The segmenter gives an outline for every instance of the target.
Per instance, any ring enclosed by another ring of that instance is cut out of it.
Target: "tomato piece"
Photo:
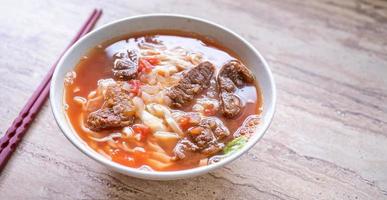
[[[144,72],[148,74],[152,71],[152,68],[145,68]]]
[[[127,166],[131,167],[135,167],[135,159],[128,153],[122,150],[118,149],[116,149],[112,154],[112,159],[113,161],[121,164]]]
[[[160,59],[156,58],[145,58],[146,61],[152,65],[158,65],[160,63]]]
[[[138,70],[136,71],[141,72],[142,72],[145,67],[142,61],[141,60],[143,59],[139,59]]]
[[[134,124],[132,127],[133,131],[136,133],[141,135],[140,141],[145,141],[147,139],[148,135],[152,134],[151,133],[151,129],[147,126],[143,124]]]
[[[204,130],[204,128],[199,126],[198,127],[194,127],[189,129],[189,133],[192,135],[197,135],[203,132]]]
[[[154,67],[148,60],[149,59],[140,58],[139,63],[138,72],[141,72],[150,73]],[[154,62],[153,60],[152,62]]]
[[[138,95],[140,94],[140,90],[141,82],[138,80],[132,80],[130,81],[129,82],[130,86],[131,84],[131,88],[130,92],[136,94],[134,95]]]
[[[189,124],[190,118],[185,116],[179,119],[179,123],[180,127],[184,130],[188,129],[190,126],[190,122]]]

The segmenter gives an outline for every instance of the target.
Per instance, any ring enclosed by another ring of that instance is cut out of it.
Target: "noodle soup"
[[[259,122],[259,115],[262,109],[262,97],[254,76],[233,52],[210,40],[196,34],[173,31],[155,31],[128,35],[105,42],[90,50],[79,62],[72,72],[67,73],[65,80],[65,97],[66,115],[74,129],[90,147],[107,158],[128,167],[159,171],[171,171],[188,169],[208,165],[240,149],[247,142]]]

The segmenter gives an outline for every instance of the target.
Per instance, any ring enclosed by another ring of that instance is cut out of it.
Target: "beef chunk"
[[[198,146],[201,153],[208,155],[212,155],[220,151],[224,146],[224,144],[218,141],[214,135],[213,131],[209,127],[205,127],[199,126],[201,127],[195,127],[190,130],[191,132],[191,136],[194,143]]]
[[[192,140],[199,148],[201,153],[208,155],[212,155],[222,150],[224,146],[221,140],[230,134],[230,133],[226,126],[218,118],[212,117],[209,117],[202,119],[199,125],[188,130]]]
[[[174,149],[174,154],[175,154],[174,158],[175,160],[180,159],[184,159],[186,156],[186,152],[194,152],[198,150],[199,148],[192,142],[186,138],[181,139],[176,145]]]
[[[107,87],[104,93],[105,106],[107,107],[122,106],[130,106],[129,102],[132,98],[133,95],[130,93],[131,87],[127,82],[125,82],[117,81],[114,85],[110,86]]]
[[[171,106],[176,108],[180,108],[185,104],[193,100],[195,95],[200,93],[209,86],[210,82],[215,70],[215,66],[209,62],[203,62],[198,65],[187,72],[177,84],[169,89],[166,94],[172,101]]]
[[[233,93],[222,91],[224,92],[220,92],[219,97],[220,101],[221,99],[220,108],[222,109],[220,109],[223,115],[228,118],[232,118],[238,115],[240,112],[242,108],[242,103],[239,97]]]
[[[244,65],[239,61],[235,60],[232,60],[227,63],[221,68],[218,77],[219,81],[219,85],[223,91],[224,90],[225,90],[229,92],[233,92],[236,88],[237,87],[241,87],[246,83],[251,83],[255,80],[254,76],[250,70]]]
[[[117,128],[127,126],[132,124],[134,120],[134,118],[130,116],[121,115],[113,110],[112,108],[104,108],[93,112],[88,115],[87,124],[88,128],[92,130],[96,131],[109,128]]]
[[[230,133],[226,126],[217,118],[212,117],[208,117],[201,120],[201,122],[197,125],[192,127],[187,130],[187,137],[179,141],[174,150],[175,159],[182,159],[186,157],[186,152],[199,152],[210,156],[215,154],[223,149],[224,145],[222,141],[225,137],[229,135]]]
[[[224,116],[228,118],[232,118],[236,116],[240,113],[242,106],[241,101],[238,96],[234,94],[237,87],[241,87],[248,83],[253,83],[255,79],[251,71],[245,66],[240,62],[235,60],[232,60],[225,64],[220,70],[218,76],[219,98],[221,102],[221,110]]]
[[[139,54],[138,50],[134,49],[130,49],[125,53],[121,53],[115,56],[117,57],[115,61],[114,62],[113,69],[112,69],[114,77],[117,79],[124,80],[128,80],[136,78],[137,75],[139,58],[138,54]]]
[[[221,120],[215,117],[207,117],[203,119],[202,119],[200,123],[200,126],[210,128],[214,135],[217,140],[221,140],[228,136],[230,133],[228,129],[223,123]]]
[[[88,116],[86,126],[92,130],[97,131],[104,129],[113,128],[117,128],[126,126],[131,125],[134,121],[135,108],[131,101],[132,95],[128,90],[128,86],[126,82],[118,82],[115,84],[107,87],[106,91],[104,91],[104,102],[101,108],[95,111],[90,113]]]

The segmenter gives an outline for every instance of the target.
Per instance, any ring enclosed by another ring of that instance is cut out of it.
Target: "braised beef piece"
[[[240,112],[242,108],[242,104],[241,101],[238,96],[233,93],[224,91],[219,93],[220,105],[220,110],[223,115],[228,118],[232,118],[238,115]]]
[[[121,106],[133,108],[133,107],[129,101],[133,98],[133,94],[131,92],[132,86],[126,82],[121,81],[117,81],[114,85],[108,86],[107,87],[104,93],[104,98],[105,102],[104,106],[107,107],[121,107]]]
[[[240,113],[242,106],[241,101],[238,96],[234,94],[237,87],[241,87],[248,83],[254,83],[254,77],[251,71],[245,66],[240,62],[236,60],[232,60],[222,66],[218,75],[218,81],[219,93],[220,105],[221,111],[224,116],[228,118],[232,118],[236,116]]]
[[[232,60],[227,63],[220,69],[219,73],[218,78],[222,80],[223,81],[219,81],[219,86],[223,89],[229,92],[233,92],[236,88],[236,87],[240,87],[244,85],[246,83],[251,83],[255,80],[254,76],[250,70],[244,65],[239,61],[235,60]]]
[[[173,151],[174,151],[175,156],[174,157],[175,160],[180,159],[184,159],[186,157],[186,153],[187,151],[192,152],[194,152],[198,150],[200,148],[197,146],[192,142],[186,138],[183,138],[177,143]]]
[[[219,118],[213,117],[207,117],[203,119],[202,119],[200,123],[200,126],[205,127],[207,127],[211,129],[216,139],[219,140],[223,139],[229,135],[230,133],[228,129]]]
[[[87,123],[87,127],[92,130],[95,131],[111,128],[117,128],[126,126],[130,125],[134,122],[134,118],[133,117],[121,115],[115,112],[114,112],[112,108],[103,108],[89,114],[88,116]]]
[[[134,49],[130,49],[123,53],[116,55],[117,58],[114,62],[112,71],[115,78],[121,80],[128,80],[136,78],[138,69],[139,55],[137,54],[139,54],[138,50]]]
[[[224,146],[223,139],[231,133],[229,131],[222,121],[217,118],[211,117],[203,118],[198,125],[192,127],[187,130],[187,137],[179,141],[174,149],[175,159],[183,159],[186,157],[186,153],[191,152],[199,152],[205,154],[209,156],[213,155],[222,150]]]
[[[109,86],[106,90],[104,96],[104,102],[102,108],[89,114],[87,120],[86,124],[88,128],[94,131],[98,131],[103,129],[116,128],[122,127],[130,125],[134,122],[134,107],[130,100],[132,97],[128,90],[130,89],[128,85],[125,86],[126,82],[118,82],[113,86]]]
[[[185,104],[193,100],[195,95],[200,93],[209,86],[210,82],[215,70],[215,66],[209,62],[206,61],[201,63],[184,74],[181,80],[174,86],[169,89],[166,94],[172,101],[171,106],[176,108],[180,108]]]

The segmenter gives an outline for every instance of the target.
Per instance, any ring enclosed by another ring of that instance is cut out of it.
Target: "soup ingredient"
[[[221,110],[224,116],[228,118],[233,118],[237,116],[240,112],[243,106],[241,101],[238,96],[234,94],[235,90],[239,87],[243,86],[247,83],[253,83],[255,79],[251,71],[239,61],[233,60],[225,64],[220,70],[218,77],[218,86],[220,91],[219,98],[221,102]]]
[[[175,155],[174,159],[182,159],[186,157],[186,153],[190,151],[193,152],[198,151],[206,155],[213,155],[222,150],[224,146],[223,142],[221,140],[230,134],[229,130],[227,128],[222,121],[217,118],[213,117],[207,117],[202,119],[200,123],[196,126],[191,127],[187,131],[187,137],[179,141],[174,150]]]
[[[135,108],[131,100],[132,96],[130,89],[125,87],[127,83],[125,82],[117,82],[106,86],[106,89],[103,95],[104,97],[104,102],[101,108],[89,114],[87,120],[87,127],[94,131],[98,131],[103,129],[123,127],[126,126],[131,125],[134,121]]]
[[[167,140],[172,139],[174,140],[179,138],[179,137],[176,133],[172,132],[162,131],[156,131],[154,134],[155,137],[161,139]]]
[[[112,87],[116,85],[116,81],[111,78],[107,78],[109,79],[101,79],[97,81],[97,83],[98,87],[96,92],[90,92],[88,96],[88,98],[94,98],[97,94],[100,95],[104,96],[106,92],[106,90],[110,87]]]
[[[227,144],[223,150],[224,153],[227,154],[232,153],[240,149],[248,142],[248,138],[244,136],[240,136],[240,137],[233,139],[231,142],[227,143]]]
[[[207,117],[203,119],[202,120],[199,125],[210,128],[212,131],[217,140],[223,139],[224,138],[230,134],[229,130],[228,129],[219,118],[213,117]]]
[[[163,124],[163,120],[155,116],[144,110],[138,115],[144,124],[150,127],[152,131],[167,131],[167,129],[165,125]]]
[[[76,96],[73,98],[75,102],[82,106],[86,106],[84,105],[88,102],[87,101],[84,97]]]
[[[150,73],[154,67],[154,65],[156,65],[160,63],[159,59],[155,58],[141,58],[139,61],[139,66],[138,70],[139,72]]]
[[[65,74],[64,80],[64,84],[66,85],[70,85],[73,84],[74,80],[76,77],[76,72],[72,71],[68,72]]]
[[[173,119],[178,123],[181,129],[185,131],[189,128],[193,126],[198,125],[201,121],[201,115],[197,112],[188,112],[178,111],[174,111],[172,114]]]
[[[152,113],[159,116],[164,117],[165,120],[169,126],[173,131],[181,136],[184,134],[177,123],[172,117],[170,110],[166,107],[162,105],[153,103],[147,106],[147,109]]]
[[[160,131],[156,131],[153,135],[154,137],[158,139],[158,141],[163,142],[165,143],[163,144],[172,144],[170,143],[176,144],[178,140],[180,137],[176,133],[172,132]]]
[[[171,100],[172,102],[171,106],[177,108],[181,108],[181,107],[194,99],[194,96],[200,93],[209,86],[212,77],[215,71],[215,66],[209,62],[206,61],[201,63],[187,72],[177,84],[169,89],[166,94]]]
[[[122,150],[118,150],[117,148],[112,154],[112,160],[115,162],[128,166],[134,166],[135,162],[135,159],[131,156],[126,153]]]
[[[89,114],[87,121],[87,127],[90,129],[94,131],[98,131],[103,129],[114,128],[122,127],[127,126],[133,123],[134,122],[134,118],[129,116],[129,117],[124,116],[114,112],[115,111],[111,108],[104,108],[93,112]]]
[[[138,70],[139,55],[138,57],[139,53],[137,49],[130,49],[125,52],[122,52],[116,55],[117,58],[114,62],[112,71],[115,78],[118,79],[124,80],[128,80],[136,78]]]
[[[136,108],[136,115],[140,118],[143,123],[149,127],[153,131],[167,131],[167,127],[164,125],[163,120],[147,111],[146,109],[145,111],[145,105],[143,101],[140,97],[134,97],[133,100],[133,102]]]
[[[219,108],[219,104],[218,100],[210,98],[201,98],[196,100],[196,103],[192,108],[193,111],[199,112],[207,116],[211,116],[216,114]]]
[[[174,155],[173,160],[183,159],[186,158],[186,153],[189,152],[194,152],[200,149],[199,148],[199,147],[192,142],[188,139],[187,138],[183,138],[177,143],[173,151],[174,151]]]
[[[107,136],[102,138],[98,138],[92,137],[90,136],[89,138],[93,140],[98,142],[102,142],[113,141],[114,138],[120,138],[122,137],[121,133],[113,133]]]
[[[150,136],[151,132],[151,129],[147,126],[143,124],[135,124],[132,126],[132,130],[135,131],[133,132],[140,135],[139,141],[145,141],[149,134]]]

